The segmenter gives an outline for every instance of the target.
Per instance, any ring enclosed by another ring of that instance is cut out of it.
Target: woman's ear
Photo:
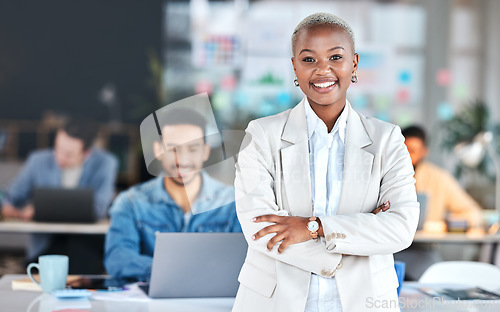
[[[359,57],[358,53],[355,53],[353,59],[353,73],[358,69]]]
[[[291,57],[292,67],[293,65],[294,74],[296,74],[295,62],[295,58],[293,57]]]

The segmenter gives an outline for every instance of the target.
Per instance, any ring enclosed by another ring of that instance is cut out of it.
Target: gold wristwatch
[[[313,216],[309,218],[309,222],[307,224],[307,228],[310,232],[310,234],[312,238],[314,241],[318,241],[318,237],[319,223],[317,220],[318,219],[314,216]]]

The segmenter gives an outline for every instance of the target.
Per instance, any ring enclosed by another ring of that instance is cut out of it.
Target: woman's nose
[[[318,61],[317,64],[316,68],[316,72],[319,74],[326,74],[330,72],[331,71],[331,67],[329,63],[328,65],[328,62],[322,61]]]

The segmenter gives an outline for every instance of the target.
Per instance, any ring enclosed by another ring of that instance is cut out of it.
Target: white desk
[[[500,242],[500,233],[492,234],[477,234],[455,233],[428,233],[421,231],[417,231],[412,244],[418,244],[422,243],[427,244],[431,243],[434,244],[475,244],[481,246],[480,255],[480,261],[499,265],[500,259],[500,249],[497,247]]]
[[[82,310],[96,312],[163,312],[167,311],[206,312],[230,312],[235,298],[200,298],[198,299],[152,299],[148,301],[112,301],[90,300],[89,303],[90,307],[82,308]],[[0,311],[11,312],[23,311],[30,312],[49,312],[62,307],[61,303],[56,301],[53,296],[33,291],[11,291],[11,280],[27,277],[24,275],[5,275],[0,280]]]
[[[0,233],[51,233],[58,234],[56,233],[73,234],[106,234],[109,228],[109,220],[103,220],[93,224],[65,223],[56,223],[34,222],[26,222],[9,220],[7,221],[0,221]]]
[[[235,298],[215,298],[201,299],[157,299],[139,302],[125,301],[112,301],[90,300],[87,307],[81,310],[96,312],[152,312],[177,311],[200,312],[230,312]],[[415,289],[421,284],[407,281],[403,287],[399,301],[402,312],[419,312],[458,311],[462,312],[469,311],[494,312],[500,311],[500,302],[470,301],[446,301],[439,298],[432,298]],[[27,277],[24,275],[5,275],[0,280],[0,306],[2,311],[49,312],[59,307],[53,296],[32,291],[11,291],[11,280]],[[373,305],[373,311],[379,311],[374,307],[383,303],[373,301],[367,304]]]
[[[413,242],[416,243],[465,243],[463,244],[472,243],[500,243],[500,234],[495,234],[491,235],[487,234],[482,235],[478,235],[462,233],[429,233],[418,231],[415,235]]]
[[[64,253],[69,255],[72,259],[70,263],[70,272],[87,273],[101,273],[102,253],[104,246],[104,236],[107,232],[109,228],[109,221],[105,220],[91,224],[67,223],[24,222],[20,221],[0,221],[0,249],[4,248],[13,249],[28,250],[30,245],[30,234],[39,235],[51,234],[66,235],[73,242],[87,246],[94,245],[88,252],[81,255],[70,252],[68,247]],[[73,238],[77,235],[83,235],[83,237]],[[89,272],[83,269],[88,267]]]

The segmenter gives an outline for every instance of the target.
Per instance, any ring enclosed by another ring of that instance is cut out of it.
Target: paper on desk
[[[125,286],[126,290],[114,291],[97,291],[93,292],[91,298],[95,300],[112,301],[150,301],[151,299],[139,288],[138,283],[134,283]]]
[[[84,310],[91,309],[91,304],[89,300],[85,298],[84,299],[78,298],[80,299],[56,299],[53,303],[53,307],[51,311],[55,311],[59,312],[62,310],[73,310],[77,309],[79,310],[86,309]]]
[[[42,312],[50,312],[54,311],[59,312],[67,310],[76,311],[89,311],[92,307],[92,306],[89,300],[85,298],[83,299],[80,298],[76,299],[64,299],[62,300],[57,298],[51,294],[44,293],[34,299],[29,305],[27,309],[28,312],[34,311],[33,308],[39,302],[39,306],[37,311]]]

